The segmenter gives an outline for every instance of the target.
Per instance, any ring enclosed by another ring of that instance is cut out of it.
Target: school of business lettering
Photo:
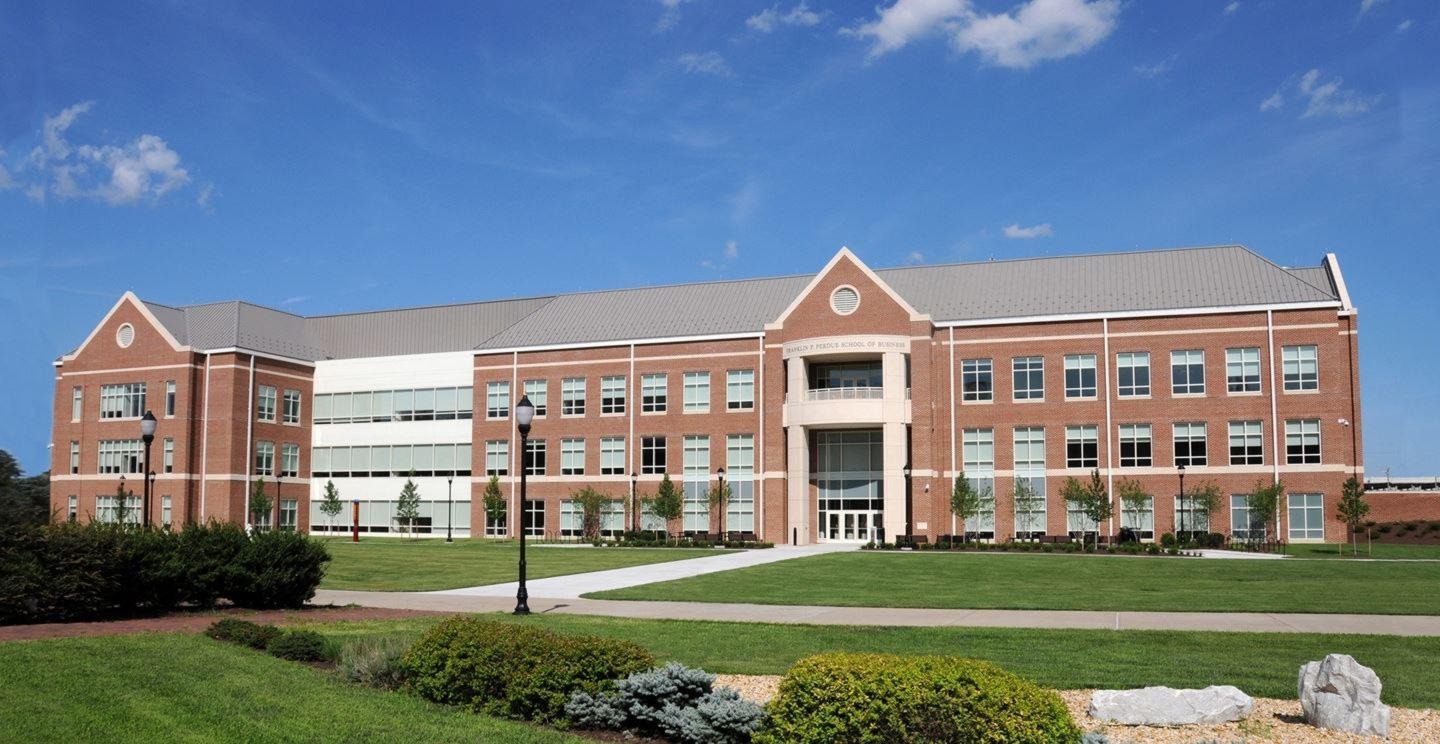
[[[798,342],[785,345],[784,350],[785,357],[825,352],[850,351],[908,351],[909,343],[907,339],[883,338],[862,338],[858,339],[834,339]]]

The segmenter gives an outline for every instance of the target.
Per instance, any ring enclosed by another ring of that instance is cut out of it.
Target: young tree
[[[1044,508],[1044,497],[1037,493],[1027,478],[1016,477],[1015,482],[1013,496],[1017,527],[1017,531],[1032,533],[1036,532],[1036,512]],[[1028,539],[1033,539],[1033,535]]]
[[[322,513],[327,516],[329,523],[331,533],[334,533],[334,520],[341,513],[343,506],[339,496],[339,491],[332,480],[327,480],[324,490],[324,497],[319,507]]]
[[[501,491],[498,475],[491,475],[483,494],[483,507],[488,521],[503,522],[505,518],[507,505]]]
[[[252,483],[249,506],[252,526],[258,529],[260,525],[270,514],[273,504],[265,489],[264,477],[257,477]]]
[[[1152,534],[1153,532],[1153,496],[1145,490],[1142,484],[1135,480],[1129,479],[1122,479],[1117,485],[1117,491],[1124,513],[1142,513],[1148,511],[1152,513]]]
[[[1068,477],[1062,489],[1061,494],[1065,501],[1072,504],[1094,525],[1098,541],[1099,524],[1106,522],[1113,516],[1113,503],[1110,498],[1104,482],[1097,469],[1094,469],[1089,483],[1082,483],[1073,477]],[[1082,546],[1084,541],[1082,532]]]
[[[413,482],[414,470],[410,474],[403,486],[397,501],[395,509],[395,515],[396,521],[404,525],[407,536],[413,538],[415,523],[419,516],[419,510],[420,500],[418,486]]]
[[[1370,512],[1370,505],[1364,501],[1364,488],[1360,481],[1353,476],[1345,481],[1342,488],[1342,494],[1337,507],[1337,518],[1346,524],[1349,530],[1352,541],[1352,556],[1358,555],[1358,546],[1356,542],[1356,533],[1361,522]]]
[[[663,521],[667,538],[670,534],[668,528],[671,521],[678,520],[683,517],[684,502],[682,493],[676,487],[667,474],[664,474],[655,494],[645,500],[645,505],[655,517]]]
[[[962,470],[955,481],[951,496],[951,511],[961,522],[962,542],[968,541],[968,535],[972,521],[978,518],[990,504],[992,493],[992,488],[976,489]]]
[[[598,490],[589,485],[572,492],[571,498],[580,508],[582,515],[582,531],[587,540],[594,540],[598,539],[601,526],[602,513],[605,506],[615,500],[609,494]]]
[[[1220,487],[1212,481],[1207,482],[1185,492],[1182,499],[1182,508],[1188,506],[1190,517],[1183,525],[1177,524],[1177,533],[1183,530],[1188,534],[1188,538],[1194,540],[1194,532],[1201,531],[1209,532],[1222,503]]]
[[[707,498],[710,508],[718,512],[719,520],[719,533],[724,540],[726,512],[732,497],[731,484],[722,481],[707,492]]]
[[[1252,524],[1259,523],[1261,527],[1260,534],[1260,542],[1268,539],[1270,526],[1275,521],[1277,510],[1285,494],[1285,488],[1282,480],[1267,484],[1262,478],[1256,485],[1255,491],[1248,496],[1248,508]]]

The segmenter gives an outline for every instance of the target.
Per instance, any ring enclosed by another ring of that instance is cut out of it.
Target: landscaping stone
[[[1299,696],[1305,720],[1314,726],[1351,733],[1385,737],[1389,734],[1390,710],[1381,700],[1382,683],[1373,670],[1358,663],[1353,657],[1342,654],[1329,654],[1324,660],[1308,662],[1300,668],[1298,683]]]
[[[1176,689],[1165,687],[1149,687],[1133,690],[1098,690],[1093,694],[1088,714],[1099,720],[1129,725],[1181,725],[1222,723],[1239,720],[1249,715],[1253,708],[1253,700],[1235,686],[1210,686],[1203,689]]]

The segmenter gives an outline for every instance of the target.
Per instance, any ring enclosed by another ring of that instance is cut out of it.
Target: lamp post
[[[446,543],[453,543],[452,533],[453,515],[453,475],[447,478],[447,526]]]
[[[632,527],[633,531],[638,533],[640,529],[640,520],[637,481],[638,473],[634,471],[630,474],[631,484],[630,492],[631,496],[631,505]]]
[[[1184,481],[1186,465],[1182,463],[1177,466],[1179,481],[1179,503],[1182,510],[1182,515],[1185,515],[1185,501]],[[1185,526],[1183,516],[1178,530],[1183,534],[1185,531]]]
[[[530,615],[526,582],[526,528],[524,521],[527,482],[526,477],[528,465],[528,437],[535,411],[534,406],[525,394],[514,409],[518,432],[521,440],[520,499],[520,550],[518,568],[517,604],[513,612],[514,615]]]
[[[725,493],[725,483],[724,481],[725,471],[723,467],[719,467],[716,472],[718,481],[719,507],[719,515],[720,537],[722,542],[726,539],[725,532],[725,518],[728,507],[728,499]]]
[[[150,469],[151,457],[150,452],[156,430],[157,422],[151,411],[147,410],[140,420],[140,427],[145,453],[145,460],[142,470],[142,477],[144,481],[142,504],[142,525],[148,527],[150,523],[150,479],[147,474]]]
[[[124,521],[124,504],[126,496],[125,485],[126,478],[124,474],[121,474],[119,480],[119,490],[116,499],[116,508],[113,513],[117,524],[123,525]],[[98,517],[98,503],[97,505],[97,519]]]

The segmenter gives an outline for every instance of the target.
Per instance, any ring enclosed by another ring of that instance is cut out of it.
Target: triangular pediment
[[[777,318],[766,326],[767,330],[778,330],[799,311],[806,306],[823,302],[827,307],[830,303],[829,295],[841,286],[848,286],[857,292],[858,306],[854,312],[872,312],[874,308],[867,308],[865,303],[878,301],[891,305],[905,315],[909,321],[926,321],[930,318],[916,309],[847,247],[842,247],[816,275]],[[826,295],[822,298],[816,298],[821,293]]]

